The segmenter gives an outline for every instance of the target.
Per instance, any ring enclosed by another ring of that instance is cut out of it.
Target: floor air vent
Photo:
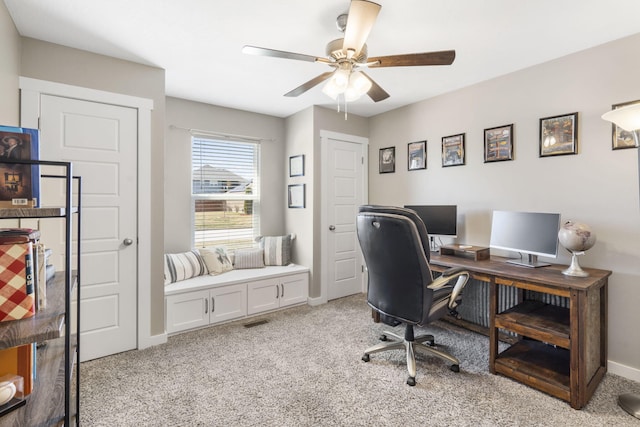
[[[245,324],[244,325],[245,328],[250,328],[268,323],[268,320],[259,320]]]

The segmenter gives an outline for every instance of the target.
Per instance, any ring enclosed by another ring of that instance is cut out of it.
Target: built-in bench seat
[[[165,286],[165,296],[171,295],[188,291],[213,288],[251,281],[271,278],[298,273],[308,273],[310,268],[294,264],[286,266],[267,266],[263,268],[247,269],[237,269],[222,273],[218,275],[204,275],[173,283]]]
[[[287,266],[269,266],[262,268],[236,269],[216,275],[203,275],[165,285],[165,313],[167,334],[171,334],[257,314],[307,302],[309,277],[309,267],[291,264]]]

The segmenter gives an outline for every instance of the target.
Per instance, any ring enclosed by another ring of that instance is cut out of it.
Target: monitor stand
[[[433,252],[439,252],[439,246],[436,242],[434,237],[433,236],[429,236],[430,240],[430,251]]]
[[[542,262],[538,262],[537,255],[527,254],[527,260],[516,259],[512,259],[505,261],[507,263],[533,268],[542,267],[551,265],[550,263]]]

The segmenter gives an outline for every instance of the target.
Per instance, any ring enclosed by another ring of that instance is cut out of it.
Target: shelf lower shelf
[[[64,398],[65,376],[65,348],[64,337],[47,341],[45,345],[39,347],[37,351],[37,376],[32,393],[26,397],[26,405],[0,418],[0,425],[23,426],[32,426],[55,425],[64,422],[64,413],[65,403]],[[74,361],[75,349],[74,347],[72,357]]]
[[[570,401],[570,354],[568,350],[556,347],[532,340],[521,340],[497,356],[494,367],[496,372],[512,378],[566,401]]]
[[[570,312],[568,308],[559,307],[547,304],[537,301],[525,301],[495,316],[495,326],[512,332],[567,349],[570,349]]]

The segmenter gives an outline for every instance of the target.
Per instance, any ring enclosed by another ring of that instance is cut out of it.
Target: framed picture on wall
[[[288,208],[305,208],[305,184],[293,184],[288,186]]]
[[[408,143],[408,171],[414,170],[425,169],[427,168],[426,157],[426,145],[427,141],[422,141],[418,142]]]
[[[484,129],[484,163],[509,160],[513,160],[513,124]]]
[[[442,166],[445,167],[463,165],[465,164],[465,133],[448,136],[442,138]]]
[[[630,148],[637,148],[638,146],[637,142],[636,142],[632,132],[627,131],[618,126],[614,123],[612,123],[612,149],[614,150]],[[611,105],[613,110],[618,108],[640,103],[640,99],[635,101],[633,101]]]
[[[298,155],[289,157],[289,177],[304,176],[304,155]]]
[[[539,134],[540,138],[539,145],[539,156],[544,157],[562,155],[577,154],[577,150],[578,138],[577,134],[578,124],[578,112],[558,116],[548,117],[540,119],[540,125]]]
[[[383,148],[379,150],[379,173],[391,173],[395,172],[395,147],[386,147],[388,148]]]

